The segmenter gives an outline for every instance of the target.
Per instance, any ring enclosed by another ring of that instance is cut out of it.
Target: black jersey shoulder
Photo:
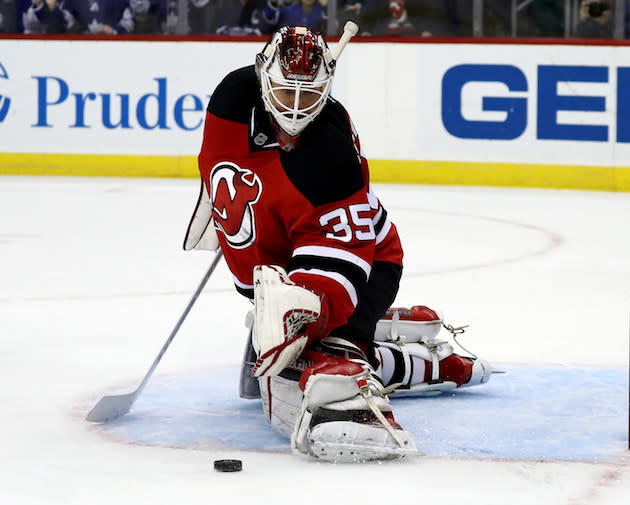
[[[233,71],[227,75],[217,87],[212,95],[208,105],[207,111],[220,118],[241,123],[248,123],[252,108],[258,99],[260,94],[258,81],[253,64]]]
[[[344,107],[334,99],[329,99],[321,114],[303,131],[298,147],[291,152],[280,151],[281,161],[286,174],[293,184],[309,201],[314,207],[346,199],[361,189],[365,184],[361,163],[354,143],[349,119]]]

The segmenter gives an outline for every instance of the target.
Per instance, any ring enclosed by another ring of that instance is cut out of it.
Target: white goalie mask
[[[291,137],[299,135],[317,116],[322,110],[326,103],[330,89],[334,72],[334,62],[328,46],[321,35],[304,26],[286,26],[276,32],[256,59],[256,69],[260,82],[265,109],[270,113],[279,127]]]

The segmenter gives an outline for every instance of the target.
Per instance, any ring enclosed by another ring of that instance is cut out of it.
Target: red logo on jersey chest
[[[262,189],[262,185],[257,175],[230,162],[221,162],[214,166],[210,173],[210,181],[213,204],[213,215],[215,223],[218,229],[223,232],[228,244],[234,248],[240,249],[247,247],[253,243],[256,237],[256,230],[253,206],[259,199]]]

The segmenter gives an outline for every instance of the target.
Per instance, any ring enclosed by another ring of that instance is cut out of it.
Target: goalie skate
[[[311,429],[309,444],[309,455],[321,460],[338,463],[357,463],[371,461],[380,461],[403,458],[414,455],[422,455],[422,453],[416,450],[415,441],[407,432],[400,430],[400,435],[407,446],[403,448],[393,444],[390,436],[386,431],[379,427],[349,422],[325,422]]]
[[[414,437],[399,426],[394,419],[390,404],[379,381],[373,376],[371,367],[360,349],[344,339],[329,336],[321,343],[324,353],[308,351],[304,356],[314,363],[303,372],[299,383],[304,392],[302,403],[291,439],[293,452],[305,454],[324,461],[348,463],[393,459],[419,454]]]
[[[410,396],[433,396],[459,388],[481,385],[488,382],[492,373],[500,373],[492,368],[487,362],[474,355],[466,356],[455,354],[453,347],[447,340],[437,338],[441,328],[445,328],[452,334],[454,341],[457,335],[463,332],[465,327],[457,328],[445,325],[440,314],[425,306],[415,306],[410,309],[402,308],[390,308],[384,318],[378,322],[375,337],[378,352],[382,359],[377,372],[387,386],[384,391],[393,397]]]

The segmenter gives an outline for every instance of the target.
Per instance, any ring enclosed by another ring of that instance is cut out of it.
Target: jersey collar
[[[280,147],[278,143],[268,114],[265,110],[261,102],[255,104],[252,108],[250,113],[249,130],[249,144],[250,152],[261,151],[272,149]]]

